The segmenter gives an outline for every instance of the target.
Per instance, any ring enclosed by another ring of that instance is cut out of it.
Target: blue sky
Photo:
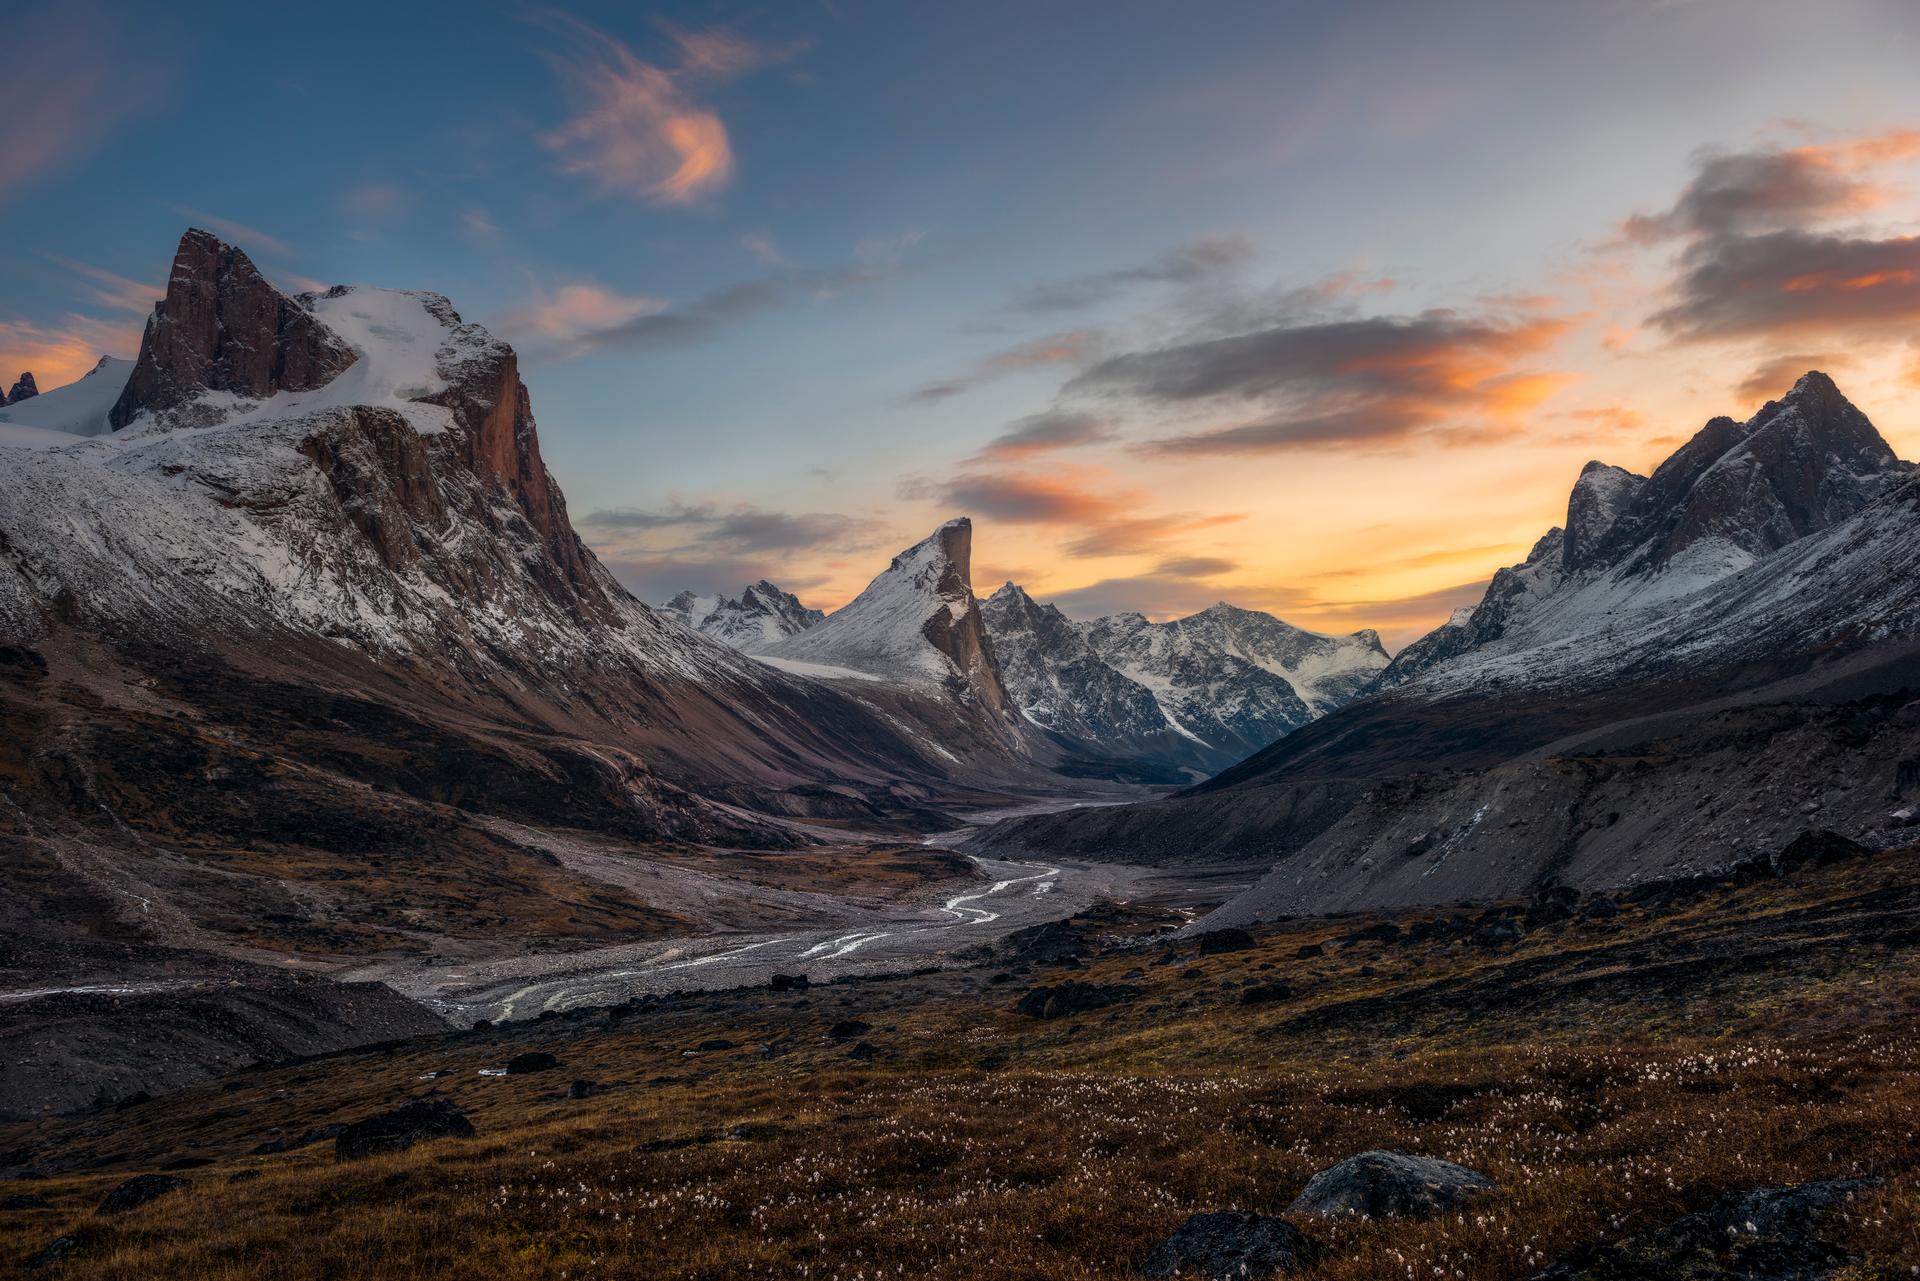
[[[1589,455],[1646,468],[1714,412],[1749,413],[1794,360],[1821,358],[1907,457],[1920,445],[1912,245],[1920,104],[1920,6],[1597,0],[1591,3],[899,4],[836,0],[776,5],[56,4],[8,20],[14,69],[0,91],[0,375],[39,363],[43,386],[77,375],[100,350],[128,356],[180,229],[195,222],[236,240],[287,288],[349,280],[436,290],[519,346],[548,457],[586,538],[643,597],[738,586],[764,574],[829,608],[947,514],[972,513],[981,590],[1010,575],[1083,615],[1127,607],[1166,617],[1224,597],[1330,630],[1375,624],[1400,641],[1434,623],[1559,517],[1568,484]],[[1818,268],[1770,278],[1763,315],[1702,291],[1768,245]]]

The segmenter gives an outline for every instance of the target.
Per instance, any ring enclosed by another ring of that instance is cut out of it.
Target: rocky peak
[[[143,413],[166,414],[181,410],[206,391],[222,391],[257,400],[285,391],[318,389],[355,362],[355,352],[302,305],[274,288],[242,251],[199,229],[190,229],[181,237],[165,293],[148,319],[135,369],[109,417],[114,430],[123,428]]]
[[[805,606],[796,596],[763,579],[745,588],[736,600],[723,595],[703,596],[684,590],[656,609],[661,613],[686,626],[743,651],[757,653],[825,620],[824,612]]]
[[[39,391],[34,375],[30,372],[22,372],[10,389],[0,396],[0,404],[14,404],[38,395]]]
[[[1630,508],[1647,478],[1622,468],[1597,461],[1587,463],[1570,494],[1562,549],[1564,565],[1571,570],[1585,568],[1605,548],[1607,535]]]

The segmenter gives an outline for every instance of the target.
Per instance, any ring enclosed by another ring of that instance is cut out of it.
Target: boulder
[[[1143,1276],[1154,1278],[1195,1275],[1214,1281],[1240,1281],[1244,1278],[1283,1276],[1313,1265],[1321,1255],[1320,1247],[1293,1225],[1279,1218],[1238,1210],[1227,1210],[1192,1215],[1150,1254],[1139,1269]]]
[[[835,1040],[850,1040],[861,1036],[871,1030],[871,1025],[859,1019],[846,1019],[835,1024],[828,1030],[828,1035]]]
[[[703,1053],[724,1051],[735,1048],[735,1043],[725,1038],[710,1038],[697,1043],[696,1050]]]
[[[1208,956],[1251,949],[1257,945],[1249,931],[1238,928],[1226,928],[1208,932],[1199,936],[1199,956]]]
[[[526,1074],[554,1069],[560,1066],[560,1061],[553,1053],[542,1051],[530,1051],[513,1056],[506,1064],[506,1074],[511,1075]]]
[[[336,1138],[336,1159],[342,1161],[360,1159],[384,1153],[403,1151],[419,1141],[443,1137],[472,1137],[475,1129],[461,1110],[449,1098],[414,1099],[395,1110],[364,1119],[347,1126]]]
[[[1690,1281],[1807,1281],[1834,1276],[1856,1260],[1844,1249],[1820,1235],[1820,1220],[1831,1210],[1877,1182],[1855,1178],[1726,1193],[1704,1212],[1686,1215],[1666,1225],[1616,1242],[1591,1244],[1577,1248],[1536,1275],[1535,1281],[1607,1281],[1621,1277],[1683,1277]]]
[[[1241,991],[1241,1004],[1250,1005],[1292,999],[1295,993],[1291,985],[1284,982],[1270,982],[1247,987]]]
[[[572,1082],[569,1089],[569,1098],[577,1100],[589,1098],[602,1092],[603,1087],[593,1081],[585,1079],[579,1079]]]
[[[788,975],[790,974],[775,973],[770,976],[769,985],[772,991],[783,992],[808,989],[810,985],[809,977],[804,974]]]
[[[51,1203],[37,1194],[25,1193],[16,1193],[0,1198],[0,1211],[16,1211],[52,1208]]]
[[[1311,959],[1325,956],[1325,946],[1319,943],[1307,943],[1297,947],[1294,954],[1295,959]]]
[[[25,1261],[25,1267],[31,1270],[45,1269],[60,1261],[78,1245],[78,1239],[72,1235],[63,1235],[56,1238],[45,1247]]]
[[[146,1174],[133,1177],[119,1184],[104,1197],[97,1208],[97,1212],[103,1214],[117,1214],[129,1211],[171,1193],[190,1186],[190,1180],[176,1176],[164,1174]]]
[[[1142,988],[1126,984],[1096,984],[1070,979],[1057,985],[1037,987],[1027,992],[1015,1006],[1015,1012],[1026,1016],[1047,1020],[1084,1013],[1132,1000],[1141,994]]]
[[[1488,1176],[1444,1160],[1376,1150],[1356,1155],[1315,1174],[1288,1209],[1289,1213],[1333,1217],[1425,1219],[1458,1208],[1473,1196],[1494,1186]]]
[[[871,1043],[863,1040],[856,1044],[849,1052],[847,1057],[852,1060],[863,1061],[871,1060],[876,1057],[877,1051]]]

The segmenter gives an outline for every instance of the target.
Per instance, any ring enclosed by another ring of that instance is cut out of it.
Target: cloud
[[[674,500],[657,509],[621,508],[593,512],[579,522],[584,537],[622,583],[644,600],[664,600],[682,590],[733,593],[746,584],[766,577],[793,591],[821,583],[820,576],[795,572],[794,558],[804,553],[862,551],[884,543],[888,531],[879,520],[832,513],[775,511],[748,504],[725,506],[711,502],[690,503]]]
[[[659,314],[669,305],[663,300],[643,295],[625,295],[595,281],[581,281],[550,289],[535,285],[532,298],[500,315],[498,326],[514,340],[536,347],[568,348],[593,335],[625,325],[640,317]]]
[[[1827,352],[1818,354],[1803,353],[1772,356],[1760,362],[1739,384],[1735,391],[1743,397],[1758,400],[1783,395],[1802,374],[1814,369],[1829,370],[1853,368],[1859,362],[1845,353]]]
[[[89,264],[54,254],[47,254],[47,260],[91,282],[83,287],[83,293],[93,303],[118,311],[129,312],[144,318],[166,291],[160,285],[140,282]]]
[[[1114,394],[1165,407],[1192,403],[1253,404],[1264,412],[1249,422],[1149,441],[1147,451],[1168,454],[1234,454],[1353,444],[1387,445],[1472,418],[1484,434],[1489,424],[1509,424],[1563,386],[1566,376],[1518,367],[1556,342],[1570,326],[1559,318],[1531,313],[1506,317],[1431,310],[1411,316],[1385,316],[1275,325],[1250,332],[1117,356],[1095,365],[1068,384],[1067,392]]]
[[[1234,523],[1245,519],[1245,513],[1170,513],[1164,514],[1122,517],[1108,520],[1087,529],[1077,538],[1067,543],[1064,549],[1071,557],[1094,558],[1152,553],[1166,543],[1185,535]]]
[[[665,67],[641,60],[622,42],[564,14],[544,13],[544,24],[565,36],[569,48],[549,59],[575,105],[575,115],[540,137],[541,143],[560,157],[561,170],[593,178],[603,193],[619,194],[657,205],[691,204],[729,185],[735,168],[729,131],[715,111],[697,100],[698,91],[797,55],[801,46],[774,49],[721,29],[697,32],[666,28],[679,56],[675,66]]]
[[[46,4],[7,19],[7,45],[12,55],[0,84],[0,202],[5,202],[33,183],[81,161],[119,127],[160,101],[169,86],[170,51],[155,47],[156,34],[142,31],[136,39],[125,15],[107,14],[96,3],[78,2]]]
[[[1018,460],[1049,452],[1111,441],[1116,435],[1111,425],[1103,418],[1094,414],[1054,408],[1021,418],[982,448],[976,458],[986,462]]]
[[[589,514],[580,523],[602,531],[647,532],[659,530],[680,530],[703,546],[723,545],[733,552],[793,551],[831,546],[849,549],[872,545],[880,525],[874,520],[833,513],[792,513],[765,510],[748,504],[725,509],[713,503],[687,504],[675,502],[662,509],[608,509]]]
[[[1222,558],[1197,556],[1171,559],[1161,562],[1155,569],[1156,574],[1177,578],[1192,579],[1213,577],[1230,572],[1238,567],[1238,562]]]
[[[764,265],[771,267],[780,267],[785,265],[785,260],[769,233],[762,231],[743,233],[739,238],[739,244]]]
[[[1883,207],[1898,191],[1881,177],[1883,167],[1920,158],[1920,130],[1906,129],[1786,149],[1703,153],[1696,161],[1696,174],[1671,209],[1630,219],[1623,229],[1628,239],[1642,243],[1676,242],[1680,245],[1666,303],[1647,322],[1682,343],[1776,336],[1879,341],[1887,329],[1920,320],[1920,237],[1879,234],[1862,228],[1825,225]]]
[[[1682,271],[1672,287],[1674,302],[1652,315],[1649,321],[1682,342],[1781,334],[1842,336],[1862,331],[1876,338],[1885,327],[1920,321],[1920,237],[1841,236],[1803,231],[1777,231],[1761,235],[1713,237],[1689,248],[1681,258]]]
[[[71,383],[91,370],[103,354],[130,358],[138,352],[142,329],[140,323],[103,321],[71,313],[57,324],[38,324],[21,321],[0,321],[0,374],[10,383],[20,372],[32,371],[43,392]]]
[[[830,298],[850,289],[885,281],[902,269],[897,265],[871,265],[856,261],[826,268],[791,268],[760,278],[726,286],[678,305],[648,298],[646,306],[633,306],[645,296],[620,294],[589,282],[587,287],[602,291],[608,308],[596,324],[585,308],[561,314],[581,321],[544,334],[535,326],[521,330],[529,336],[529,355],[566,361],[605,351],[645,351],[689,347],[713,340],[727,324],[766,312],[797,298]],[[500,324],[509,331],[537,316],[552,296],[536,287],[532,300],[509,310]],[[622,307],[631,307],[630,315],[619,316]],[[580,303],[593,301],[581,294]]]
[[[1144,264],[1034,286],[1016,301],[1017,308],[1035,312],[1079,311],[1102,303],[1139,284],[1193,284],[1247,265],[1257,254],[1252,242],[1242,235],[1210,235],[1166,251]]]
[[[967,374],[923,385],[908,396],[909,403],[930,403],[951,398],[986,383],[1030,369],[1083,363],[1094,358],[1108,344],[1105,332],[1095,329],[1082,329],[1045,335],[999,350],[981,358]]]
[[[1001,471],[965,473],[937,486],[938,497],[944,504],[1009,524],[1036,525],[1077,525],[1109,521],[1130,508],[1134,496],[1103,493],[1086,487],[1064,474],[1037,474]]]
[[[460,215],[460,225],[463,232],[470,240],[482,245],[498,244],[502,236],[502,230],[486,209],[475,208],[463,211]]]
[[[217,233],[222,239],[246,249],[279,257],[293,257],[295,251],[288,243],[257,228],[200,209],[178,204],[168,204],[167,208],[192,223]]]

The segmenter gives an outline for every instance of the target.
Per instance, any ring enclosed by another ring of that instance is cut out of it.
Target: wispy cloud
[[[629,323],[642,316],[655,315],[667,309],[666,301],[643,295],[626,295],[595,281],[579,281],[552,288],[535,285],[530,299],[500,315],[497,326],[516,342],[525,345],[564,349],[581,342],[586,336],[601,333]]]
[[[1568,331],[1568,321],[1529,312],[1502,316],[1433,310],[1410,316],[1383,316],[1308,323],[1284,323],[1253,331],[1114,356],[1092,367],[1068,384],[1067,392],[1117,395],[1161,407],[1206,405],[1228,411],[1251,404],[1261,412],[1250,421],[1162,438],[1144,446],[1150,452],[1188,455],[1250,453],[1350,445],[1381,446],[1448,429],[1477,436],[1514,428],[1519,417],[1562,386],[1564,376],[1525,367]]]
[[[698,99],[710,87],[797,55],[801,48],[764,46],[724,29],[697,32],[666,29],[678,56],[670,66],[643,61],[625,43],[562,13],[547,11],[540,20],[563,37],[568,47],[549,59],[575,105],[575,114],[539,139],[560,158],[561,170],[591,178],[604,193],[625,195],[651,204],[690,204],[723,189],[733,178],[735,163],[729,131],[715,110]]]
[[[1115,439],[1117,434],[1109,421],[1102,416],[1086,412],[1053,408],[1021,418],[980,450],[975,461],[990,462],[1011,461],[1067,449],[1109,442]]]
[[[671,501],[656,508],[616,508],[593,512],[580,521],[583,535],[627,587],[646,600],[663,600],[682,590],[732,592],[753,581],[766,577],[793,591],[822,581],[815,572],[794,569],[796,562],[815,563],[821,556],[868,550],[885,542],[885,528],[877,519],[822,512],[787,512],[746,504]]]
[[[46,259],[89,282],[82,286],[82,294],[92,303],[118,311],[130,312],[143,317],[152,310],[153,305],[165,292],[162,285],[137,281],[92,265],[58,255],[49,254]]]
[[[1108,301],[1137,285],[1164,284],[1189,285],[1240,269],[1252,261],[1257,254],[1253,243],[1243,235],[1226,234],[1205,236],[1163,252],[1146,263],[1036,285],[1016,299],[1017,308],[1035,312],[1059,312],[1087,309]]]
[[[84,0],[40,5],[9,17],[5,28],[10,55],[5,75],[0,77],[0,203],[8,200],[29,185],[84,158],[117,128],[161,99],[168,88],[170,59],[150,47],[132,48],[125,19]]]
[[[979,386],[1023,371],[1051,366],[1078,365],[1094,358],[1109,343],[1105,332],[1095,329],[1081,329],[1056,333],[1024,341],[984,356],[965,374],[923,385],[908,396],[909,403],[931,403],[951,398]]]

